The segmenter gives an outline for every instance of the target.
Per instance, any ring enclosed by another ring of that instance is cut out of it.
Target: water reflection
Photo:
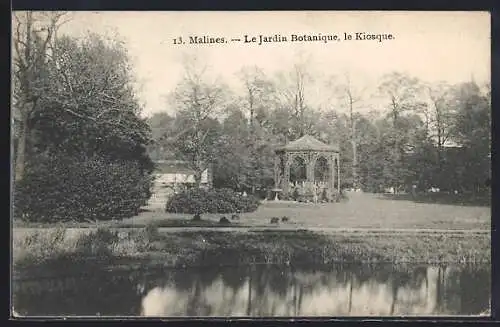
[[[298,270],[288,267],[274,267],[248,269],[246,274],[239,274],[240,279],[235,283],[234,279],[238,274],[232,274],[232,282],[228,281],[229,276],[222,273],[209,282],[201,282],[201,274],[191,273],[192,286],[187,290],[179,289],[175,283],[154,287],[142,300],[142,314],[146,316],[173,316],[178,315],[201,316],[304,316],[433,315],[478,314],[488,307],[489,291],[489,277],[485,271],[436,267],[419,267],[402,271],[395,271],[386,267],[337,267],[327,270]]]
[[[154,316],[367,316],[412,315],[477,315],[489,307],[490,289],[490,269],[474,267],[404,267],[357,265],[339,265],[332,267],[302,267],[276,266],[227,267],[162,271],[150,271],[146,274],[139,272],[129,273],[97,272],[89,277],[14,283],[14,308],[22,315],[131,315]]]

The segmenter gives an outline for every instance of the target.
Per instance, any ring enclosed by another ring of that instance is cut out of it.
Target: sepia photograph
[[[491,37],[489,12],[474,11],[12,11],[11,40],[11,318],[109,317],[204,318],[216,317],[277,318],[318,317],[457,317],[491,316]]]

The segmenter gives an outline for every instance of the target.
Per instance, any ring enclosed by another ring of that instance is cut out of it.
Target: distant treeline
[[[245,93],[241,96],[223,84],[212,82],[200,71],[186,64],[187,76],[170,95],[170,102],[166,104],[165,111],[154,114],[149,120],[155,143],[149,147],[149,153],[155,159],[170,157],[183,159],[190,163],[193,169],[200,172],[209,165],[214,165],[214,186],[250,190],[265,189],[273,186],[273,171],[274,149],[305,134],[309,134],[326,143],[340,144],[342,187],[361,188],[366,191],[377,192],[389,187],[399,190],[409,190],[413,184],[420,190],[436,187],[443,191],[476,192],[488,188],[490,177],[490,126],[491,122],[490,87],[479,85],[473,81],[452,85],[444,83],[429,84],[407,75],[395,72],[383,76],[374,94],[363,94],[349,78],[330,84],[331,97],[337,99],[328,110],[316,108],[308,104],[307,83],[311,80],[306,65],[298,64],[288,73],[282,73],[277,77],[267,76],[257,67],[243,69],[239,74]],[[385,109],[375,110],[372,98],[384,99]]]

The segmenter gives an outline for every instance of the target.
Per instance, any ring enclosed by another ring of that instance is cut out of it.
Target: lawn
[[[358,193],[350,193],[348,201],[337,203],[326,203],[318,204],[268,201],[263,203],[256,212],[241,214],[239,220],[232,221],[230,225],[234,227],[305,228],[334,228],[415,229],[444,229],[467,230],[476,229],[489,230],[491,225],[491,210],[489,206],[452,205],[433,203],[416,202],[404,197],[395,198],[381,195]],[[184,214],[175,214],[167,213],[160,207],[149,207],[137,216],[116,222],[99,222],[99,226],[122,227],[142,227],[151,224],[161,227],[202,227],[207,228],[222,227],[218,222],[223,215],[229,219],[231,215],[217,214],[206,214],[202,216],[202,221],[195,222],[191,220],[192,216]],[[14,227],[29,227],[36,228],[57,226],[53,225],[15,223]],[[92,223],[65,223],[63,227],[97,227]],[[282,218],[284,216],[288,217],[289,221],[285,223],[280,221],[279,226],[269,223],[272,217]]]
[[[357,228],[446,229],[490,229],[491,223],[491,208],[486,206],[472,206],[450,205],[435,203],[420,203],[409,200],[394,199],[381,195],[358,193],[350,193],[348,202],[315,204],[267,201],[262,204],[256,212],[240,214],[240,220],[232,222],[233,226],[241,225],[246,226],[271,226],[269,218],[286,216],[290,219],[288,223],[280,223],[281,226],[303,228],[315,227],[324,228]],[[154,222],[164,227],[180,227],[187,224],[182,222],[191,219],[188,215],[164,213],[161,207],[147,211],[135,217],[123,220],[122,224],[139,226]],[[202,218],[207,220],[206,225],[215,226],[221,216],[231,217],[230,215],[214,214],[205,214]],[[201,223],[196,223],[192,226],[197,226]]]

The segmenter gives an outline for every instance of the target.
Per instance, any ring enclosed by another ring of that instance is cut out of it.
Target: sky
[[[138,95],[144,106],[144,114],[149,115],[155,112],[172,110],[164,97],[173,90],[184,74],[182,59],[187,55],[195,55],[203,65],[207,65],[211,76],[220,78],[237,92],[241,86],[236,74],[242,67],[255,65],[261,68],[265,74],[271,76],[280,71],[290,71],[296,61],[305,61],[312,79],[306,96],[309,103],[318,107],[329,107],[331,96],[325,87],[325,81],[334,76],[342,77],[348,74],[353,85],[360,89],[374,90],[382,75],[395,71],[403,72],[427,82],[444,81],[454,83],[469,81],[473,78],[479,83],[490,82],[490,17],[488,12],[309,12],[136,12],[71,12],[72,20],[61,27],[59,33],[79,37],[91,32],[108,35],[117,35],[125,41],[131,60],[138,87]],[[288,42],[259,43],[245,43],[236,41],[220,44],[189,44],[189,36],[225,37],[228,41],[234,38],[243,40],[245,35],[259,39],[259,35],[286,37]],[[301,35],[337,35],[341,41],[323,42],[290,42],[292,34]],[[380,42],[376,40],[355,40],[355,34],[363,32],[370,34],[391,34],[393,39]],[[181,36],[186,44],[176,46],[172,40]],[[344,33],[353,35],[353,40],[344,40]]]

